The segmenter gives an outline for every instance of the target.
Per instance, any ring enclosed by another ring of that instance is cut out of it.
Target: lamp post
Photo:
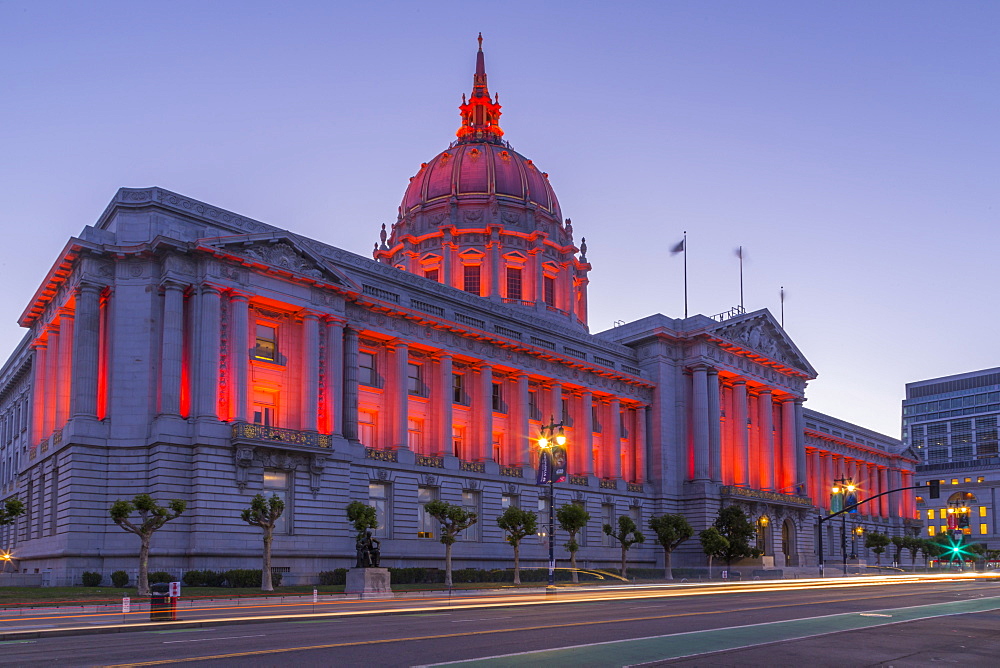
[[[554,448],[562,449],[566,442],[563,422],[555,423],[554,417],[550,417],[550,424],[541,426],[541,433],[538,440],[538,444],[540,451],[539,469],[547,472],[549,524],[548,533],[548,583],[547,587],[550,592],[555,589],[554,578],[555,563],[554,556],[554,485],[556,474],[554,464]]]

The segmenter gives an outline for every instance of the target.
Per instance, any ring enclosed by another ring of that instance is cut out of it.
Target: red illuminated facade
[[[0,547],[14,547],[24,568],[51,569],[68,583],[84,570],[114,570],[132,565],[133,545],[105,516],[111,501],[141,492],[188,501],[190,511],[156,535],[160,570],[214,569],[256,565],[260,537],[238,519],[254,493],[282,494],[289,508],[274,546],[276,565],[290,567],[286,582],[311,582],[317,572],[347,565],[355,548],[343,509],[355,499],[378,507],[384,564],[437,565],[441,549],[421,504],[436,497],[475,509],[483,519],[455,555],[464,565],[499,567],[510,551],[493,519],[509,504],[551,512],[533,480],[540,426],[553,418],[566,424],[570,479],[556,488],[556,504],[582,503],[593,516],[581,553],[591,565],[611,565],[619,556],[599,527],[626,513],[645,528],[651,515],[677,511],[704,529],[723,505],[739,504],[758,525],[764,565],[795,569],[815,562],[816,513],[829,502],[825,491],[834,477],[851,475],[872,492],[912,480],[913,460],[898,442],[803,408],[806,385],[817,373],[768,311],[681,319],[658,315],[590,334],[587,309],[589,261],[545,174],[503,139],[498,98],[489,94],[481,40],[471,96],[463,101],[457,140],[419,169],[406,188],[395,224],[383,230],[372,260],[162,189],[122,189],[96,224],[70,240],[20,320],[29,335],[0,372],[0,491],[22,497],[30,510],[14,527],[0,529]],[[861,514],[871,525],[899,533],[914,514],[912,494],[890,497]],[[662,554],[653,544],[634,548],[630,561],[653,567]],[[674,558],[677,565],[702,566],[705,559],[694,542]],[[545,537],[523,547],[526,562],[545,559]]]

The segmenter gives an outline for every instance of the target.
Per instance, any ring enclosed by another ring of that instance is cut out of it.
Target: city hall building
[[[121,189],[95,223],[67,241],[18,320],[28,333],[0,372],[0,497],[18,496],[28,511],[13,525],[0,528],[0,541],[22,573],[41,573],[50,584],[78,583],[81,571],[134,570],[139,541],[110,522],[111,502],[147,491],[160,500],[183,499],[189,509],[153,537],[153,571],[259,567],[260,531],[241,522],[240,514],[255,494],[279,494],[287,504],[274,545],[274,563],[290,582],[312,582],[317,572],[352,565],[355,538],[343,511],[355,499],[378,509],[384,566],[441,566],[439,528],[421,506],[432,498],[462,504],[481,516],[453,551],[457,567],[509,568],[512,553],[494,519],[509,505],[538,510],[544,527],[550,510],[545,488],[534,484],[540,426],[562,420],[568,440],[568,480],[555,486],[555,506],[578,502],[592,514],[578,558],[586,566],[614,565],[619,554],[600,527],[630,514],[645,531],[652,514],[683,513],[699,531],[710,524],[721,506],[739,504],[757,525],[763,565],[790,568],[814,565],[818,511],[829,506],[829,485],[837,477],[853,477],[868,495],[912,483],[915,460],[900,442],[803,408],[807,384],[817,373],[767,310],[677,319],[658,314],[596,333],[588,331],[588,248],[563,213],[546,173],[502,138],[499,102],[489,94],[481,45],[471,95],[463,100],[457,140],[419,168],[406,187],[396,222],[382,231],[371,258],[159,188]],[[916,514],[912,493],[897,493],[861,508],[863,522],[897,535]],[[662,550],[651,539],[629,552],[632,566],[662,565]],[[675,555],[675,566],[705,566],[706,560],[694,538]],[[544,564],[547,535],[522,548],[522,564]],[[557,534],[557,558],[567,557]]]

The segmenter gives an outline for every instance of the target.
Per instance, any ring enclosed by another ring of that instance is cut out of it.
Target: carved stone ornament
[[[479,489],[480,482],[476,480],[467,480],[466,483],[466,489],[473,491],[475,491]]]
[[[517,486],[511,482],[506,485],[506,494],[513,496],[517,494]]]
[[[385,481],[389,479],[389,472],[383,469],[376,470],[377,479],[381,481]]]
[[[435,486],[437,483],[437,476],[430,474],[425,474],[421,476],[422,480],[422,484],[426,486]]]
[[[315,262],[303,256],[287,242],[283,241],[271,244],[260,244],[240,249],[235,253],[259,262],[315,278],[325,278],[325,272],[316,266]]]
[[[239,489],[244,490],[247,485],[249,470],[253,464],[254,452],[254,447],[241,446],[236,448],[234,455],[234,462],[236,466],[236,482]]]
[[[715,331],[717,335],[760,353],[772,360],[778,361],[791,366],[802,367],[802,360],[795,359],[781,348],[778,334],[770,330],[765,319],[761,318],[755,318],[723,327]]]

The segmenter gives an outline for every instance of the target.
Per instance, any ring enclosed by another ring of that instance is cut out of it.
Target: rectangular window
[[[614,539],[603,532],[603,525],[611,525],[614,531],[616,528],[614,518],[614,508],[613,504],[602,504],[601,509],[601,513],[602,543],[606,546],[614,546]]]
[[[472,490],[463,490],[462,499],[462,503],[463,509],[470,513],[474,513],[478,516],[482,516],[479,508],[480,500],[480,495],[478,491]],[[460,540],[471,541],[479,541],[479,531],[480,523],[478,522],[461,533]]]
[[[374,533],[375,536],[381,538],[387,538],[390,536],[391,510],[391,491],[389,485],[384,483],[369,483],[369,505],[375,508],[378,526]]]
[[[631,506],[629,512],[632,519],[641,532],[642,526],[641,507],[637,506]]]
[[[417,537],[432,539],[436,537],[440,529],[440,523],[425,511],[425,504],[437,499],[437,487],[420,486],[418,489],[418,532]]]
[[[453,376],[453,403],[462,404],[466,404],[466,394],[464,386],[464,374],[456,373]]]
[[[369,447],[376,447],[377,421],[377,414],[372,411],[360,410],[358,420],[358,433],[359,439],[364,446]]]
[[[987,508],[984,506],[980,506],[979,509],[979,516],[982,517],[986,517],[987,515]]]
[[[978,476],[977,479],[977,483],[981,483],[985,482],[985,477],[983,476]]]
[[[428,279],[437,282],[439,281],[439,269],[429,269],[425,271],[424,276]]]
[[[423,421],[419,419],[408,418],[408,446],[411,451],[419,454],[424,452],[423,447]]]
[[[276,417],[275,410],[273,406],[255,403],[253,407],[253,423],[265,426],[273,426],[276,422]]]
[[[361,351],[358,356],[359,372],[359,384],[375,387],[379,386],[377,382],[378,378],[376,365],[377,359],[375,354],[370,352]]]
[[[425,387],[423,377],[423,364],[408,363],[408,393],[411,395],[424,396],[425,392]]]
[[[277,328],[273,326],[257,323],[256,330],[255,346],[253,352],[254,358],[264,360],[273,361],[277,360],[278,345],[277,338]]]
[[[956,485],[959,484],[959,480],[956,478],[954,479],[952,479],[951,483],[952,485]]]
[[[519,496],[511,494],[503,494],[501,498],[501,504],[502,510],[505,510],[510,507],[520,508],[520,503]]]
[[[575,426],[570,407],[570,402],[568,398],[563,398],[561,404],[562,416],[561,418],[564,425],[568,427]]]
[[[971,478],[970,477],[967,477],[963,479],[965,483],[969,483],[971,482]]]
[[[600,413],[598,404],[592,404],[592,431],[596,433],[602,432],[602,426],[600,422]]]
[[[290,534],[290,519],[292,512],[288,491],[289,483],[289,476],[287,472],[276,469],[264,469],[263,478],[263,494],[268,500],[273,495],[277,495],[284,503],[284,511],[275,524],[274,533],[279,534]]]
[[[988,530],[988,525],[985,523],[981,523],[980,526],[980,534],[982,535],[986,535],[990,532]]]
[[[523,300],[522,291],[522,269],[518,267],[508,267],[506,271],[507,295],[507,299]]]
[[[494,382],[492,385],[492,411],[500,413],[506,413],[506,408],[503,396],[503,385],[499,382]]]
[[[461,459],[467,459],[464,444],[464,428],[460,426],[453,426],[453,455]]]
[[[627,425],[627,417],[626,412],[623,411],[619,413],[619,425],[621,438],[628,438],[629,435]]]
[[[529,390],[528,395],[528,413],[529,419],[536,420],[540,420],[540,412],[538,402],[538,394],[537,390]]]
[[[928,531],[928,535],[933,537],[936,533],[935,527],[933,526],[929,526],[927,527]]]
[[[547,276],[545,276],[543,280],[544,292],[544,301],[549,306],[555,306],[555,278]]]
[[[503,455],[502,438],[502,434],[498,433],[494,433],[492,447],[494,461],[498,464],[504,464]]]
[[[481,295],[481,269],[479,265],[463,265],[463,290],[477,295]]]

